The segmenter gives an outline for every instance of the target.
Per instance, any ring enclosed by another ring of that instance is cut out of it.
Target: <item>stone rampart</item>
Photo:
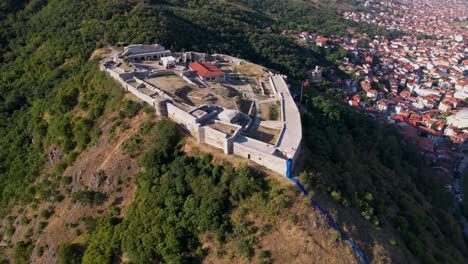
[[[278,96],[278,91],[276,86],[274,82],[272,77],[270,75],[269,79],[270,85],[273,91],[273,94],[276,96],[274,97]]]
[[[200,128],[204,130],[204,138],[203,142],[209,145],[213,146],[217,148],[223,149],[226,154],[229,154],[225,151],[227,148],[228,141],[227,138],[227,134],[221,132],[210,127],[206,126]]]
[[[262,152],[257,149],[243,144],[235,141],[233,143],[233,154],[246,158],[281,174],[286,175],[287,166],[286,159],[281,158],[267,153]],[[266,143],[261,142],[264,144]]]
[[[148,75],[148,77],[152,78],[157,77],[169,75],[177,75],[172,71],[166,70],[168,71],[161,71],[153,72]]]
[[[189,131],[193,136],[199,140],[199,130],[200,124],[196,122],[196,118],[173,104],[168,102],[166,105],[167,105],[167,109],[168,117],[177,123],[181,124],[181,125]]]
[[[198,86],[192,81],[181,72],[180,75],[185,81],[191,85]]]
[[[190,113],[194,111],[192,106],[186,105],[186,107],[181,103],[177,105],[172,102],[173,98],[169,94],[140,78],[140,75],[136,72],[124,72],[117,69],[107,68],[104,64],[99,67],[106,71],[128,91],[135,95],[139,99],[151,105],[156,108],[156,114],[160,116],[166,116],[186,129],[197,139],[199,143],[204,143],[223,150],[225,154],[234,154],[251,160],[257,163],[281,174],[286,176],[287,168],[287,159],[291,157],[294,166],[301,151],[300,147],[301,139],[296,137],[302,135],[302,128],[300,122],[300,116],[294,101],[289,93],[289,89],[283,77],[275,75],[269,78],[270,83],[275,97],[280,99],[281,107],[281,121],[276,122],[283,123],[279,139],[273,145],[244,136],[240,134],[243,127],[229,123],[224,125],[234,126],[235,130],[232,134],[222,132],[208,126],[202,126],[201,124],[217,115],[219,111],[213,111],[205,115],[199,114],[199,119]],[[140,86],[144,86],[153,91],[154,95],[158,94],[160,97],[155,98],[142,92],[137,88],[129,84],[130,80],[135,80]],[[149,74],[154,77],[171,74],[177,74],[172,71],[162,71]],[[191,80],[182,74],[181,75],[188,83],[193,84]],[[253,112],[255,102],[252,102],[249,112]],[[254,122],[251,118],[247,127]]]
[[[153,106],[155,106],[154,103],[154,99],[146,94],[140,91],[136,88],[128,84],[126,84],[126,90],[130,92],[140,99]]]
[[[165,99],[169,99],[172,100],[173,98],[168,94],[164,91],[149,83],[139,78],[135,77],[136,82],[140,84],[143,84],[150,89],[157,93],[157,94]]]

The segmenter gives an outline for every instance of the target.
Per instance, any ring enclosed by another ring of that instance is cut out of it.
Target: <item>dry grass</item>
[[[243,62],[239,65],[237,65],[233,66],[233,70],[238,72],[247,77],[260,77],[264,75],[265,74],[264,67],[251,63],[247,62]]]
[[[89,59],[90,60],[94,59],[95,58],[100,56],[105,57],[110,53],[110,49],[106,48],[99,48],[101,49],[97,49],[93,51]]]
[[[270,103],[260,103],[259,107],[260,109],[260,119],[263,121],[280,121],[281,119],[281,107],[279,103],[280,102],[272,102]]]
[[[359,263],[349,245],[343,241],[335,241],[332,230],[323,216],[318,212],[309,207],[306,200],[293,190],[286,190],[287,195],[292,201],[292,205],[280,211],[280,214],[272,215],[268,210],[268,204],[253,197],[243,202],[233,213],[233,220],[238,221],[244,219],[249,226],[256,230],[253,235],[259,240],[254,249],[255,255],[250,259],[241,256],[236,248],[237,238],[221,246],[215,244],[213,235],[208,233],[203,238],[203,248],[209,252],[204,263],[258,263],[260,252],[265,251],[269,252],[271,263]],[[239,208],[246,208],[248,212],[247,216],[242,216]],[[265,231],[264,226],[272,226],[270,230]],[[315,223],[315,227],[311,227],[311,223]],[[216,252],[224,252],[224,254],[216,254]]]
[[[261,126],[259,126],[255,129],[253,129],[249,132],[249,136],[257,140],[268,143],[274,145],[275,145],[280,135],[281,130],[272,129]]]
[[[153,93],[153,90],[150,89],[146,87],[144,87],[142,88],[138,89],[145,94],[148,95],[149,95]]]
[[[222,83],[214,82],[210,82],[209,84],[211,88],[212,88],[222,95],[231,98],[233,98],[237,96],[240,97],[241,95],[238,89],[235,88],[230,85]]]
[[[133,118],[124,120],[128,125],[128,129],[124,131],[117,130],[111,135],[108,131],[114,122],[106,119],[101,126],[102,134],[97,143],[84,151],[70,167],[65,170],[63,176],[73,176],[73,181],[71,185],[65,185],[60,188],[61,193],[65,194],[64,188],[71,188],[75,190],[84,190],[88,189],[106,193],[110,196],[103,205],[90,206],[72,203],[67,194],[62,201],[53,204],[55,213],[47,220],[40,217],[36,218],[32,217],[51,205],[46,202],[39,203],[37,210],[31,210],[27,206],[24,215],[33,220],[27,225],[18,225],[12,240],[13,244],[24,239],[24,235],[30,227],[35,231],[32,239],[36,245],[49,246],[41,258],[34,253],[32,257],[32,263],[55,263],[58,246],[64,243],[84,242],[84,235],[77,235],[76,230],[86,231],[80,218],[85,216],[98,217],[109,213],[108,209],[112,204],[119,208],[121,218],[125,215],[126,210],[133,199],[136,189],[132,177],[140,171],[136,159],[129,158],[121,149],[121,144],[137,131],[141,125],[148,117],[146,113],[142,112]],[[107,177],[106,182],[95,189],[96,179],[93,174],[100,169],[104,170]],[[47,221],[48,225],[40,232],[37,225],[42,221]],[[74,227],[67,227],[66,223],[78,226]],[[119,184],[120,179],[123,183]]]
[[[134,67],[130,65],[125,63],[121,63],[119,66],[119,68],[123,69],[125,71],[130,71],[134,69]]]
[[[167,92],[171,94],[175,94],[176,91],[186,86],[190,86],[184,79],[176,75],[164,75],[166,76],[161,76],[157,77],[149,78],[144,81],[146,81],[151,84],[152,84],[158,88]]]
[[[225,124],[220,123],[216,122],[212,122],[207,124],[209,127],[219,131],[226,134],[230,136],[234,134],[235,130],[237,129],[236,127]]]

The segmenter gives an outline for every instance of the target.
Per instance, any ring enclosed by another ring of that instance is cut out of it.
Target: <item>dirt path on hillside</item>
[[[33,220],[27,225],[18,225],[15,234],[12,238],[13,243],[23,239],[26,232],[30,229],[35,230],[32,238],[36,246],[33,251],[32,258],[32,263],[56,263],[58,247],[64,243],[84,242],[85,227],[81,218],[89,216],[95,218],[109,213],[109,209],[112,205],[120,210],[120,216],[124,216],[129,205],[133,200],[137,188],[133,183],[133,178],[140,170],[136,160],[131,158],[121,150],[121,146],[129,137],[138,131],[140,127],[149,117],[143,111],[133,118],[122,120],[128,124],[128,129],[124,131],[116,130],[111,136],[108,131],[115,121],[106,120],[101,126],[102,135],[98,141],[81,154],[73,164],[64,171],[63,176],[71,176],[73,180],[69,186],[61,186],[60,191],[66,197],[59,203],[41,203],[37,210],[26,209],[18,218],[25,216]],[[76,191],[90,190],[104,193],[109,197],[104,204],[97,206],[82,205],[78,203],[72,203],[70,197],[66,192],[66,188]],[[37,215],[49,206],[53,207],[55,213],[47,220]],[[40,258],[35,252],[41,245],[44,249],[44,254]],[[47,226],[40,231],[39,222],[47,221]],[[99,179],[99,173],[105,173],[105,180]]]

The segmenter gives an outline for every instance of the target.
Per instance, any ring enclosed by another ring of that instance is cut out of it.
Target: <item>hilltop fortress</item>
[[[234,57],[219,54],[211,55],[196,52],[174,53],[157,44],[153,45],[138,44],[125,47],[122,52],[114,51],[112,56],[103,60],[99,68],[107,72],[122,85],[124,89],[155,108],[157,116],[170,118],[181,125],[202,144],[207,144],[223,150],[225,154],[234,154],[248,159],[286,176],[291,176],[293,168],[299,155],[302,136],[302,128],[300,114],[286,82],[286,76],[272,74],[262,67]]]

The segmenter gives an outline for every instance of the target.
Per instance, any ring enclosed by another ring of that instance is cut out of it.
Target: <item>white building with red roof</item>
[[[197,74],[202,80],[207,81],[225,81],[225,73],[218,68],[216,66],[209,62],[194,62],[196,63],[192,63],[187,67],[193,71],[197,73]]]

